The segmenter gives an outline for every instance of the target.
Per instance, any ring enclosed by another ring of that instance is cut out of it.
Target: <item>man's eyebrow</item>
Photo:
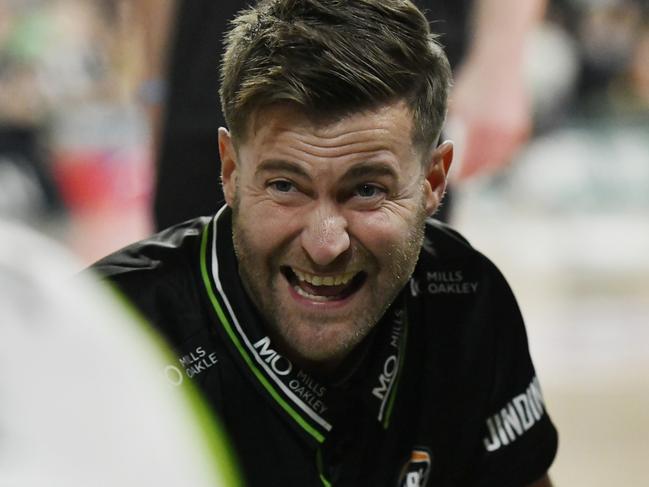
[[[397,170],[390,164],[383,162],[361,162],[348,169],[344,175],[343,178],[360,179],[370,177],[387,176],[397,180],[399,177]]]
[[[268,171],[279,171],[288,172],[301,177],[306,178],[310,177],[306,170],[294,163],[280,159],[269,159],[261,162],[256,169],[255,174],[258,175],[263,172]]]

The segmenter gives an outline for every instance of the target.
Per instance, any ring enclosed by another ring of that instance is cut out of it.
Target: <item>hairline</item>
[[[234,150],[238,155],[240,146],[246,143],[254,133],[259,115],[263,112],[272,110],[276,107],[285,106],[291,106],[304,116],[316,127],[324,127],[347,116],[366,113],[403,102],[408,110],[412,123],[409,136],[412,145],[421,157],[423,166],[428,163],[430,156],[437,145],[441,135],[441,130],[430,139],[423,141],[417,141],[417,135],[415,111],[405,96],[389,100],[378,102],[371,106],[344,110],[333,111],[329,113],[315,113],[307,107],[303,106],[291,101],[284,102],[280,101],[260,105],[249,111],[249,116],[246,121],[243,133],[232,131],[228,128]]]

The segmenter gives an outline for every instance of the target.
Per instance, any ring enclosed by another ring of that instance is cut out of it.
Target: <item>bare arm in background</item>
[[[140,32],[140,36],[143,46],[144,62],[141,76],[140,99],[145,103],[153,136],[153,147],[156,148],[160,136],[167,58],[173,24],[173,17],[176,11],[178,0],[138,0],[131,3],[132,9],[128,22]]]
[[[474,0],[472,37],[467,55],[456,74],[456,82],[451,94],[449,113],[448,135],[456,141],[456,169],[453,177],[457,180],[465,179],[482,172],[490,172],[507,164],[530,135],[532,124],[531,104],[525,85],[523,65],[527,36],[543,17],[547,0]]]

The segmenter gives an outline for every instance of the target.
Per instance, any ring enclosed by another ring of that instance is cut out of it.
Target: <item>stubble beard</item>
[[[348,355],[373,329],[406,284],[415,268],[423,240],[426,213],[422,203],[410,227],[411,231],[403,245],[396,245],[386,253],[389,266],[381,281],[366,282],[364,286],[371,286],[368,293],[373,299],[365,305],[361,313],[357,308],[346,315],[336,313],[333,317],[321,314],[295,316],[295,309],[279,300],[279,285],[285,285],[279,273],[278,257],[283,254],[282,248],[266,261],[256,260],[253,242],[260,236],[251,234],[240,222],[239,200],[236,195],[232,207],[233,244],[238,261],[239,274],[245,290],[268,327],[267,331],[274,345],[288,358],[298,363],[308,365],[329,362],[338,363]],[[373,268],[377,268],[377,259],[359,245],[352,249],[354,262],[371,262]],[[341,321],[352,323],[341,331],[332,333],[332,326]],[[306,339],[303,335],[305,327],[310,328]]]

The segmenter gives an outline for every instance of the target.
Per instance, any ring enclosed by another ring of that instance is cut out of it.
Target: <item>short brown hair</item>
[[[254,7],[243,11],[233,20],[231,29],[226,38],[226,47],[221,70],[221,99],[225,119],[235,139],[244,139],[252,116],[258,109],[275,103],[288,102],[297,104],[307,115],[326,118],[371,108],[402,99],[408,103],[414,118],[413,142],[429,148],[438,138],[445,115],[451,73],[447,58],[431,33],[425,16],[408,0],[262,0]]]

